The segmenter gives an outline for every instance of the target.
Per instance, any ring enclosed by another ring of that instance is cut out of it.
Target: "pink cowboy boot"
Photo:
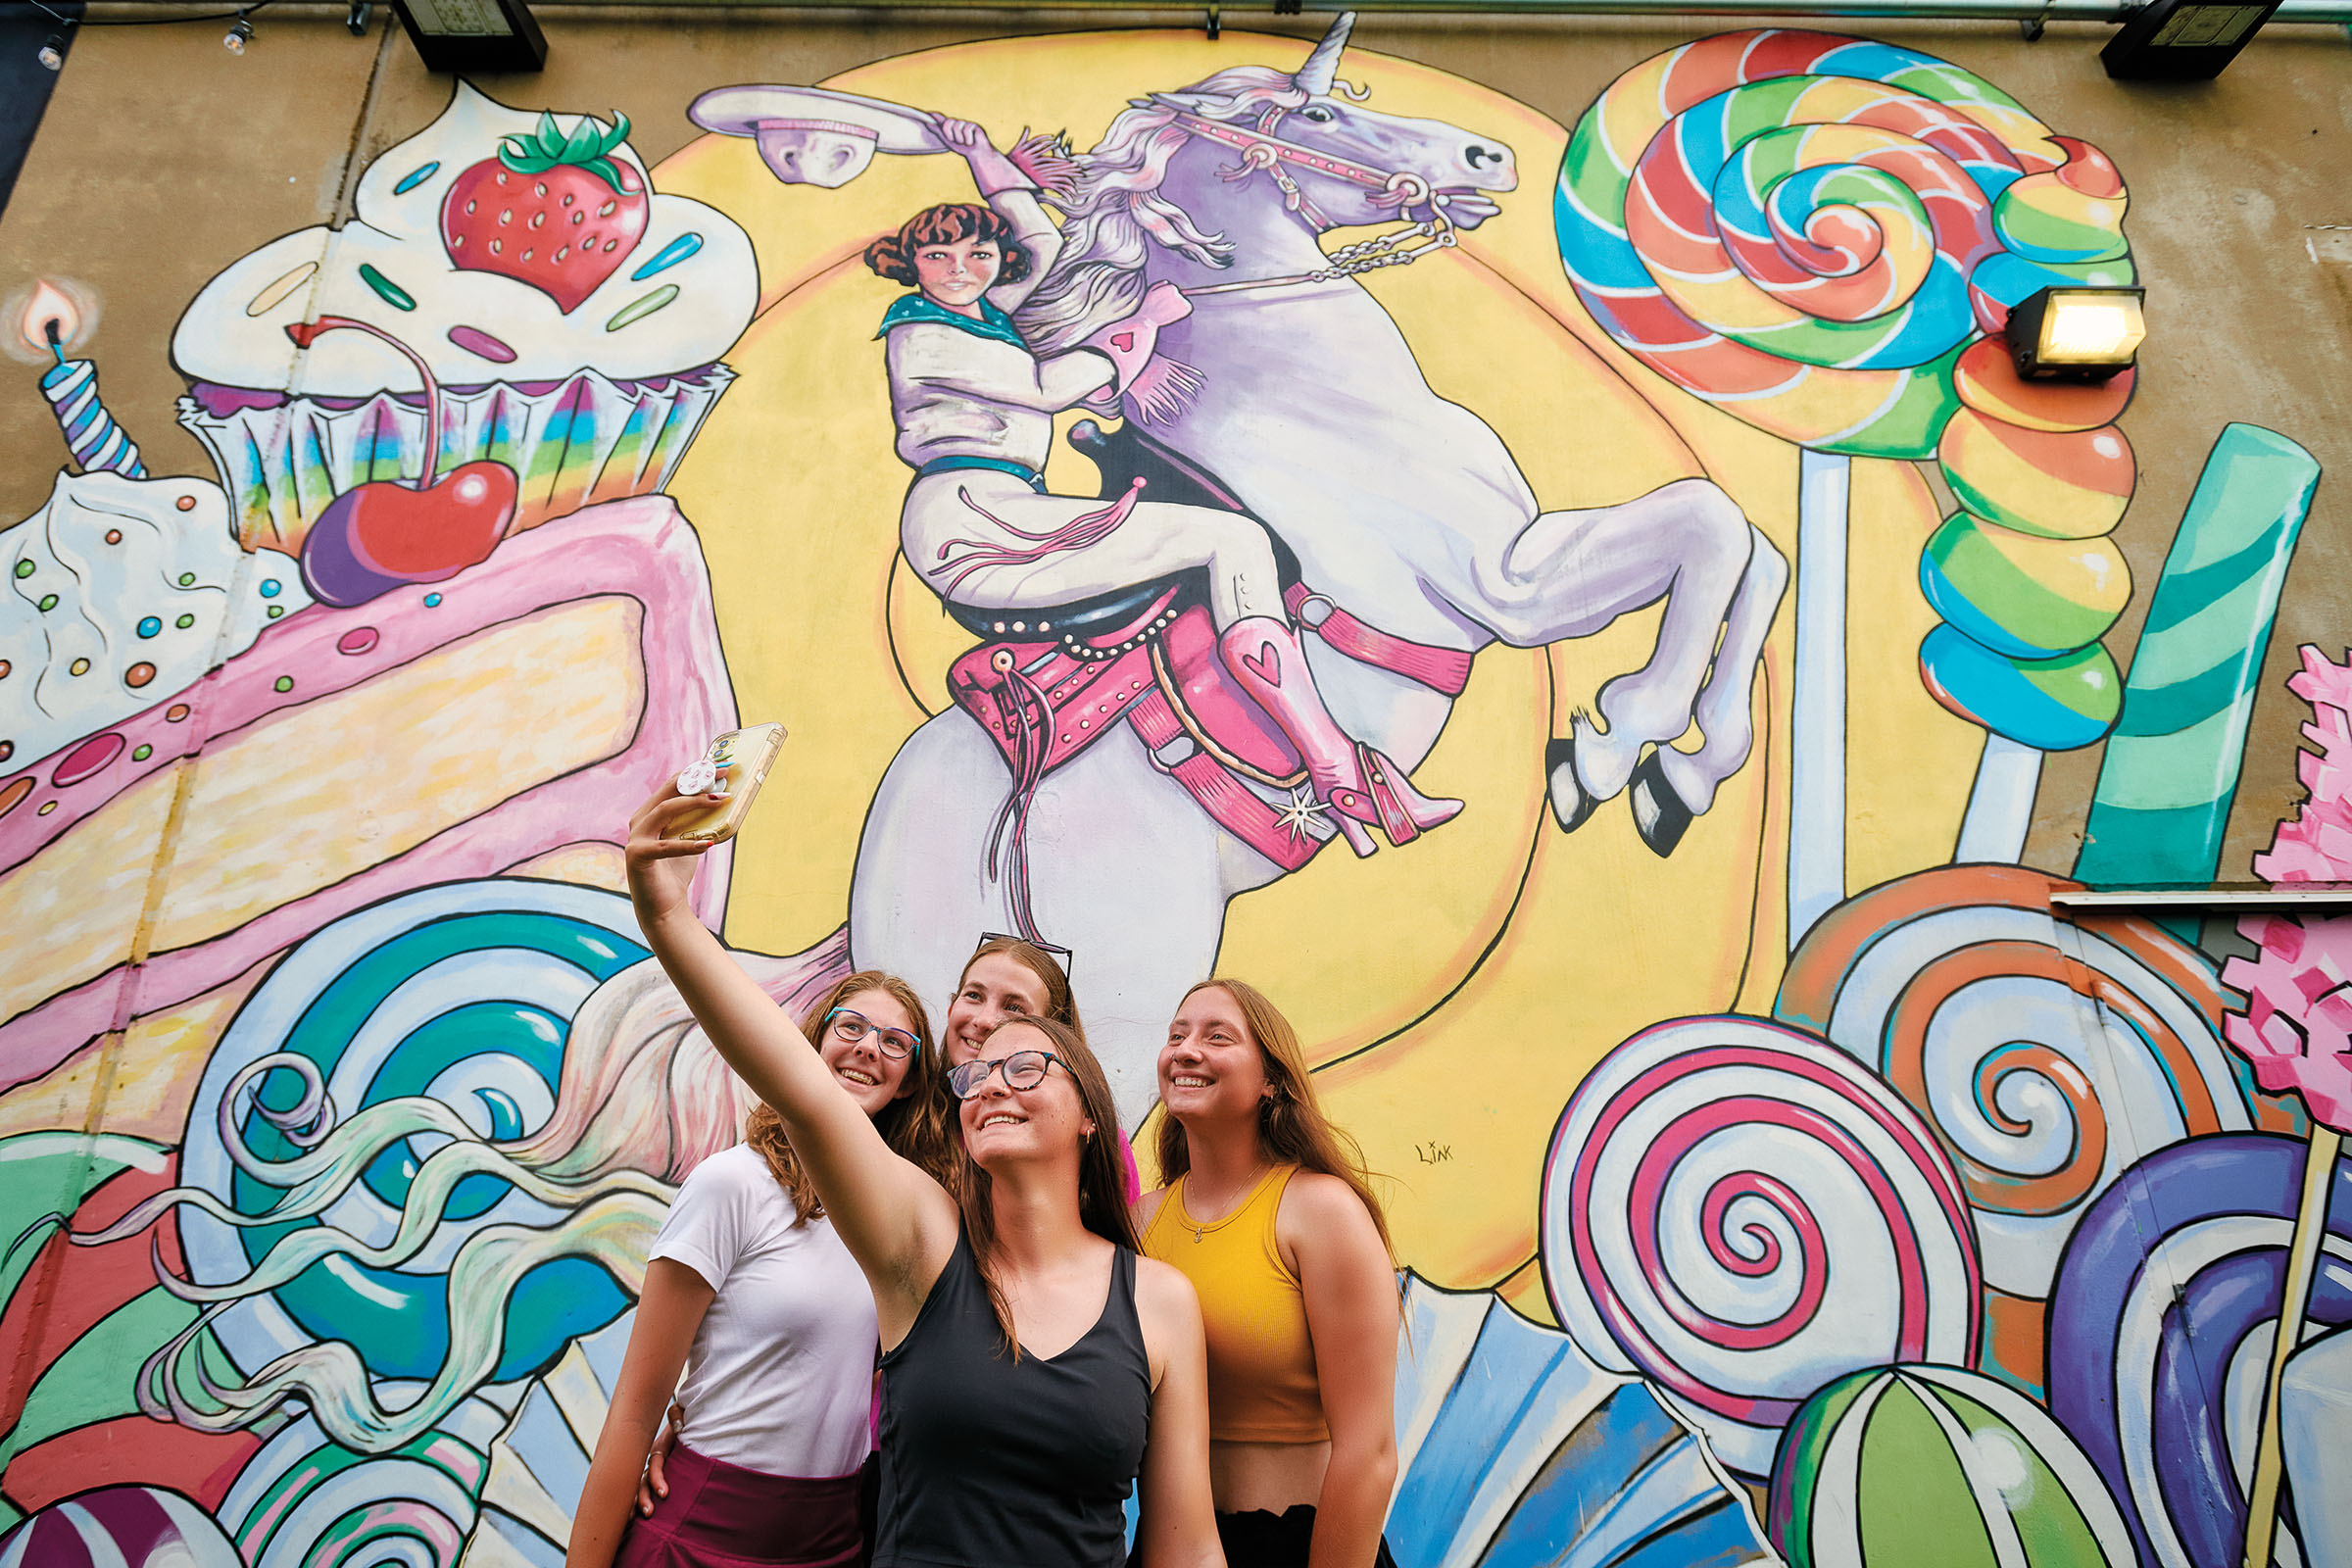
[[[1232,623],[1219,637],[1219,653],[1236,681],[1272,716],[1302,757],[1315,799],[1331,808],[1335,824],[1358,858],[1372,855],[1377,847],[1365,825],[1378,826],[1393,844],[1399,847],[1450,819],[1463,808],[1461,801],[1429,799],[1414,789],[1404,771],[1384,755],[1348,736],[1324,707],[1294,630],[1270,616],[1249,616]]]

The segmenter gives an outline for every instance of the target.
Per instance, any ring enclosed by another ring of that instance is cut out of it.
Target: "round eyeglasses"
[[[1018,1091],[1032,1089],[1045,1080],[1050,1066],[1061,1059],[1050,1051],[1026,1050],[1012,1053],[1001,1058],[981,1058],[965,1062],[952,1069],[946,1077],[951,1091],[958,1100],[969,1098],[980,1091],[991,1074],[1001,1069],[1007,1089]]]
[[[872,1036],[876,1048],[884,1056],[894,1059],[906,1058],[921,1044],[918,1037],[905,1030],[877,1025],[859,1013],[847,1007],[837,1007],[827,1015],[823,1027],[833,1029],[843,1041],[854,1044]]]

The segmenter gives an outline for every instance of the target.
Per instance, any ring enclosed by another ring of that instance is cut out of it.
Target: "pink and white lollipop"
[[[1982,1273],[1964,1187],[1923,1121],[1892,1090],[1844,1053],[1813,1036],[1751,1017],[1713,1016],[1659,1023],[1619,1046],[1585,1079],[1562,1116],[1546,1161],[1542,1213],[1543,1266],[1553,1310],[1583,1350],[1606,1367],[1650,1378],[1673,1396],[1734,1471],[1767,1475],[1781,1429],[1814,1390],[1853,1370],[1901,1362],[1972,1363],[1980,1342]]]

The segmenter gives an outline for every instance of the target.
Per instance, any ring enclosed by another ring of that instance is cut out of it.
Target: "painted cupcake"
[[[336,332],[299,351],[285,329],[330,316],[365,322],[415,351],[441,386],[438,469],[485,460],[507,465],[519,478],[516,530],[593,504],[662,490],[734,373],[720,361],[751,320],[759,292],[750,238],[721,212],[686,198],[655,193],[618,114],[612,122],[511,111],[460,81],[448,109],[428,128],[378,157],[362,178],[352,222],[291,233],[236,261],[201,290],[175,328],[172,359],[192,384],[179,418],[212,452],[247,541],[294,551],[333,498],[367,481],[413,478],[424,469],[425,378],[410,359],[372,333]]]

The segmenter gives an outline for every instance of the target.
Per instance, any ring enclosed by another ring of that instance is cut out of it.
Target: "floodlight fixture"
[[[51,33],[36,52],[36,58],[40,65],[52,73],[61,71],[65,56],[65,40],[62,33]]]
[[[223,47],[233,55],[243,56],[254,36],[254,28],[246,12],[240,11],[222,40]]]
[[[462,75],[541,71],[547,54],[546,39],[524,0],[393,0],[394,9],[428,71]]]
[[[2177,80],[2207,79],[2219,74],[2276,11],[2280,0],[2257,0],[2253,4],[2211,0],[2152,0],[2127,13],[2122,27],[2101,50],[2101,61],[2109,76],[2120,79]]]
[[[2132,366],[2145,333],[2142,288],[2082,285],[2043,288],[2011,309],[2005,332],[2018,375],[2028,379],[2104,381]]]

